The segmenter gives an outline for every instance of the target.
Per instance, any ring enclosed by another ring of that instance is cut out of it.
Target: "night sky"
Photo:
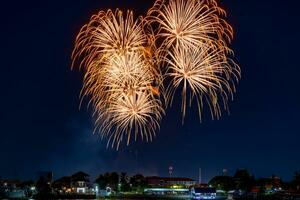
[[[131,174],[139,172],[148,175],[156,175],[167,176],[170,164],[174,167],[174,176],[198,177],[198,168],[202,167],[203,181],[208,181],[212,176],[221,174],[223,168],[227,168],[231,176],[237,168],[246,168],[257,177],[279,175],[285,180],[291,180],[294,171],[300,169],[300,138],[299,123],[300,102],[299,79],[300,71],[299,60],[300,12],[298,11],[300,2],[295,0],[244,0],[238,1],[222,0],[221,5],[228,12],[228,20],[235,28],[235,38],[232,45],[235,52],[235,58],[242,68],[242,79],[238,85],[234,100],[230,105],[230,115],[224,113],[220,120],[212,121],[207,113],[201,124],[198,118],[196,105],[189,110],[183,127],[181,123],[180,102],[175,102],[175,106],[167,110],[167,115],[162,122],[156,138],[152,143],[139,142],[118,151],[106,148],[106,141],[101,141],[99,135],[93,135],[93,121],[90,110],[84,106],[79,110],[79,94],[81,87],[82,74],[79,70],[70,71],[71,62],[70,57],[76,35],[83,24],[87,22],[91,15],[102,9],[112,8],[135,9],[136,16],[145,13],[154,0],[66,0],[60,1],[56,0],[28,1],[7,1],[1,3],[1,54],[0,143],[0,176],[4,178],[36,178],[38,170],[53,170],[55,178],[81,170],[95,176],[106,171],[125,171]]]

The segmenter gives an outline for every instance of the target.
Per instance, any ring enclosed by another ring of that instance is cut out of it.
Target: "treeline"
[[[96,178],[95,183],[99,184],[100,189],[104,189],[107,187],[109,187],[116,191],[129,191],[133,190],[138,191],[142,191],[147,185],[147,181],[145,176],[141,174],[137,174],[131,177],[126,174],[128,173],[123,172],[119,174],[120,173],[114,172],[106,172],[108,173],[101,174]]]
[[[259,192],[263,193],[269,190],[287,190],[299,193],[300,191],[300,171],[297,171],[294,173],[293,180],[289,182],[285,182],[279,177],[273,175],[267,178],[256,178],[250,174],[248,170],[244,169],[238,169],[233,176],[228,176],[224,175],[220,176],[216,176],[210,180],[208,184],[220,190],[228,191],[233,190],[242,190],[250,192]]]

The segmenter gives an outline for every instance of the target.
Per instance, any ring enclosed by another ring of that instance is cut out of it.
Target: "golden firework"
[[[160,47],[167,51],[172,46],[183,48],[190,48],[192,47],[197,48],[204,43],[210,43],[211,48],[222,48],[228,51],[226,41],[230,42],[233,35],[232,27],[221,17],[226,14],[224,10],[220,8],[214,0],[157,0],[152,8],[147,12],[147,21],[150,26],[153,27],[156,40],[160,43]]]
[[[232,88],[234,89],[234,83],[231,78],[238,80],[239,76],[239,67],[231,60],[224,57],[224,51],[216,49],[211,50],[210,48],[204,46],[200,49],[175,48],[170,51],[166,60],[168,70],[166,76],[172,78],[166,90],[167,94],[167,99],[170,104],[172,103],[176,90],[182,87],[181,96],[182,94],[182,115],[184,120],[186,111],[187,99],[188,97],[190,106],[194,97],[197,102],[200,120],[201,118],[201,114],[203,110],[203,104],[205,103],[209,106],[212,117],[220,117],[221,111],[219,101],[220,99],[222,101],[222,105],[227,109],[227,101],[232,97],[233,93]]]
[[[152,140],[155,130],[159,128],[159,124],[163,111],[161,103],[158,96],[159,92],[153,93],[156,84],[161,80],[160,73],[155,68],[151,59],[151,48],[149,45],[148,38],[144,33],[142,23],[138,20],[134,20],[132,11],[128,11],[126,16],[118,9],[115,13],[108,9],[107,13],[102,11],[92,17],[89,23],[83,27],[77,37],[73,54],[73,61],[81,59],[80,65],[84,70],[85,74],[83,82],[84,82],[81,94],[83,98],[89,97],[94,110],[94,115],[96,118],[96,129],[101,133],[102,137],[109,137],[109,144],[118,148],[121,141],[126,139],[128,145],[131,138],[138,139],[138,135],[141,139]]]
[[[184,120],[187,102],[187,96],[189,93],[190,105],[195,97],[198,107],[200,119],[203,111],[203,103],[206,102],[209,107],[212,117],[219,117],[221,113],[220,103],[227,110],[227,102],[235,90],[234,81],[238,81],[240,74],[240,67],[229,57],[234,53],[228,46],[233,36],[233,32],[232,28],[223,18],[226,14],[224,10],[220,8],[214,0],[157,0],[154,5],[148,12],[146,19],[152,33],[156,39],[153,41],[158,48],[160,53],[157,58],[161,61],[162,71],[165,71],[164,77],[166,78],[168,87],[165,92],[168,106],[172,104],[176,89],[182,88],[182,115]]]
[[[102,137],[108,138],[108,145],[119,148],[122,141],[126,141],[128,145],[132,139],[136,140],[140,138],[151,142],[159,126],[164,110],[164,105],[161,100],[165,100],[167,105],[171,105],[177,90],[181,90],[182,101],[181,108],[183,121],[185,117],[187,104],[191,106],[193,99],[197,102],[200,119],[203,112],[204,104],[208,105],[212,117],[219,118],[222,106],[227,110],[227,103],[232,97],[235,90],[235,83],[240,79],[240,67],[232,60],[233,51],[228,47],[233,37],[232,27],[224,19],[225,11],[219,7],[215,0],[156,0],[155,4],[148,12],[146,17],[134,20],[132,11],[128,11],[125,15],[121,10],[101,12],[91,17],[90,21],[82,27],[76,39],[72,56],[74,64],[78,59],[80,67],[84,70],[83,87],[81,93],[82,100],[86,97],[90,99],[88,105],[92,105],[96,123],[95,131],[99,131]]]

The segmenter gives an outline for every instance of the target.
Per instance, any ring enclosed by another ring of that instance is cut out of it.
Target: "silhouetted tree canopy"
[[[292,181],[292,185],[295,190],[300,191],[300,169],[298,172],[297,170],[294,174],[294,177]]]
[[[249,174],[248,170],[244,169],[238,169],[235,174],[233,178],[234,178],[234,182],[235,182],[236,189],[249,190],[251,187],[253,183],[254,179],[254,177],[250,176],[250,172]]]
[[[230,190],[235,189],[234,179],[232,177],[228,176],[217,176],[215,177],[209,181],[209,185],[211,185],[215,188],[219,190],[229,191]]]
[[[106,187],[110,187],[115,190],[117,190],[119,181],[119,176],[117,172],[110,172],[112,173],[107,172],[107,173],[99,175],[97,179],[94,181],[99,185],[100,189],[105,189]]]

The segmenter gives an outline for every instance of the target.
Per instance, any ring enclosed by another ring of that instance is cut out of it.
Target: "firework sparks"
[[[73,54],[73,61],[82,57],[80,65],[84,68],[85,75],[82,93],[82,97],[90,97],[90,103],[93,107],[97,125],[95,130],[99,130],[103,137],[109,138],[108,144],[118,147],[125,137],[128,145],[131,138],[137,139],[139,135],[141,139],[151,140],[155,134],[155,130],[159,128],[159,124],[163,110],[159,98],[159,91],[155,93],[154,84],[159,82],[160,76],[149,58],[150,48],[148,44],[148,39],[144,33],[142,25],[138,20],[134,21],[132,12],[128,11],[125,19],[123,13],[118,9],[114,14],[110,9],[106,12],[102,11],[92,17],[89,23],[83,27],[77,37]]]
[[[233,53],[228,46],[233,36],[233,31],[230,25],[222,18],[226,13],[217,4],[214,0],[157,0],[154,5],[148,12],[147,20],[150,27],[152,27],[156,40],[153,42],[158,43],[158,48],[161,53],[160,58],[163,66],[166,66],[164,75],[169,81],[166,93],[167,104],[171,106],[175,93],[176,89],[182,87],[182,115],[184,120],[187,102],[187,96],[189,96],[190,106],[194,97],[197,102],[200,119],[203,108],[203,103],[206,102],[209,107],[212,118],[221,116],[220,100],[226,111],[227,108],[227,102],[235,90],[234,81],[239,79],[240,74],[240,70],[238,66],[230,57]]]
[[[225,11],[220,8],[215,1],[211,0],[157,0],[152,8],[148,11],[148,15],[147,19],[149,24],[153,26],[158,26],[155,30],[156,40],[162,39],[163,41],[161,47],[167,50],[172,46],[183,48],[190,48],[192,47],[197,48],[204,43],[210,43],[211,47],[227,49],[226,41],[230,42],[233,35],[232,27],[224,20],[219,16],[226,15]]]
[[[161,114],[163,111],[161,107],[161,103],[156,99],[150,93],[146,91],[133,91],[130,95],[122,93],[119,96],[115,95],[112,100],[109,111],[108,111],[111,116],[110,118],[107,118],[102,129],[105,131],[109,138],[109,142],[111,142],[112,146],[116,145],[118,147],[123,138],[127,139],[127,145],[132,137],[136,140],[139,134],[142,139],[146,139],[146,141],[151,141],[155,135],[155,131],[159,128],[159,123],[161,119]],[[116,126],[114,125],[118,125],[113,130],[110,128]]]
[[[194,96],[197,102],[200,120],[201,118],[201,113],[203,109],[203,103],[207,103],[210,109],[212,117],[216,116],[217,118],[221,115],[220,105],[218,100],[221,99],[223,105],[227,108],[227,101],[233,95],[232,86],[234,89],[234,83],[229,79],[233,76],[237,81],[239,76],[239,68],[232,60],[230,61],[223,57],[223,52],[220,50],[212,50],[207,47],[203,47],[200,49],[196,49],[174,48],[169,54],[168,58],[165,59],[168,66],[168,70],[166,74],[171,80],[167,88],[167,100],[172,103],[175,91],[182,86],[182,108],[183,119],[185,118],[187,99],[189,95],[190,106]]]
[[[122,141],[126,141],[127,146],[133,137],[135,141],[139,138],[151,141],[155,135],[164,112],[164,106],[161,99],[165,100],[167,105],[171,105],[177,90],[181,89],[182,101],[181,109],[183,121],[186,114],[187,100],[191,106],[193,99],[197,102],[200,119],[203,111],[203,105],[207,103],[212,117],[220,118],[222,104],[227,110],[227,103],[232,97],[235,90],[235,83],[240,79],[240,68],[232,59],[233,51],[228,47],[233,37],[232,27],[222,18],[227,14],[217,4],[215,0],[157,0],[154,5],[148,12],[146,17],[134,20],[131,10],[125,15],[119,10],[106,12],[102,11],[91,17],[90,21],[82,27],[76,39],[75,46],[72,56],[74,64],[78,60],[85,73],[81,92],[82,100],[85,96],[90,98],[88,105],[92,105],[96,122],[95,131],[99,131],[103,137],[108,138],[108,145],[119,148]]]

